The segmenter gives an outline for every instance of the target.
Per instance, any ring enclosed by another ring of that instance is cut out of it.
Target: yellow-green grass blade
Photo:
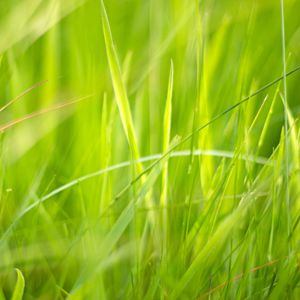
[[[114,43],[110,26],[108,17],[103,0],[101,0],[102,14],[102,21],[105,44],[108,62],[115,95],[123,128],[125,132],[132,156],[134,160],[138,160],[140,156],[138,147],[138,143],[134,126],[128,97],[127,92],[121,70],[118,57]],[[149,217],[145,223],[143,232],[147,233],[148,221],[153,229],[155,222],[155,215],[150,210]],[[149,189],[148,193],[145,197],[145,201],[150,208],[152,206],[152,200],[151,189]],[[143,173],[143,167],[141,163],[139,163],[134,166],[135,170],[134,175]],[[145,184],[145,178],[146,177],[142,176],[141,181],[142,185]]]
[[[285,195],[286,209],[287,225],[288,223],[287,229],[287,233],[289,237],[290,234],[291,223],[290,214],[290,203],[289,180],[289,155],[288,132],[289,127],[288,122],[288,110],[287,87],[287,78],[286,55],[286,48],[285,43],[286,45],[285,34],[285,11],[284,0],[280,0],[281,27],[281,35],[282,55],[282,59],[283,81],[283,87],[284,109],[284,120],[285,142],[285,182],[286,188]],[[290,253],[290,248],[289,251]]]
[[[17,275],[17,281],[14,290],[11,300],[22,300],[25,286],[25,281],[24,277],[22,273],[19,269],[16,269]]]
[[[101,1],[102,11],[102,22],[107,56],[110,72],[115,94],[116,99],[122,123],[129,145],[131,149],[133,158],[138,159],[140,155],[139,154],[137,139],[135,131],[127,93],[122,75],[120,66],[112,35],[108,18],[107,14],[103,0]],[[138,164],[137,169],[138,172],[142,171],[142,166]]]
[[[173,61],[171,63],[168,88],[167,97],[165,108],[163,129],[163,153],[165,153],[169,147],[170,139],[171,126],[172,104],[173,87],[174,79],[174,72]],[[164,254],[166,249],[167,237],[167,201],[168,179],[168,162],[166,162],[163,168],[162,173],[162,189],[160,201],[161,206],[164,207],[163,212],[162,218],[163,228],[163,244]]]

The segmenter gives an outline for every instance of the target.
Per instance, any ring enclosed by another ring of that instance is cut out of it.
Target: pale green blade
[[[22,300],[25,286],[25,281],[24,277],[22,273],[19,269],[15,269],[17,273],[17,280],[13,294],[11,300]]]
[[[134,159],[139,159],[139,153],[137,140],[130,108],[128,97],[123,78],[122,77],[121,70],[112,35],[108,18],[104,4],[103,0],[101,1],[102,11],[102,20],[103,30],[105,41],[106,50],[110,71],[111,77],[113,84],[116,99],[123,127]],[[142,169],[141,165],[138,165],[138,171],[141,171]]]

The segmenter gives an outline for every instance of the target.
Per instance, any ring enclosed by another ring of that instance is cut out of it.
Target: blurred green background
[[[297,256],[299,246],[297,237],[299,209],[299,84],[300,76],[297,72],[287,78],[289,112],[289,182],[284,175],[284,126],[283,85],[280,81],[230,112],[177,147],[175,151],[192,150],[217,151],[217,155],[191,155],[169,158],[167,191],[168,205],[167,237],[163,235],[162,208],[160,201],[163,181],[159,172],[153,181],[149,176],[135,184],[116,202],[115,197],[137,174],[133,167],[119,168],[68,187],[45,201],[43,197],[78,178],[132,158],[124,130],[112,83],[103,34],[101,0],[5,0],[0,2],[0,108],[38,82],[47,81],[32,90],[1,112],[0,284],[4,299],[10,298],[16,282],[15,267],[21,270],[25,279],[24,299],[195,299],[202,297],[217,299],[295,299],[299,296]],[[170,138],[184,137],[223,111],[283,74],[281,9],[280,1],[258,0],[195,1],[189,0],[106,0],[105,5],[129,101],[141,158],[163,152],[164,118],[171,59],[174,66],[174,83]],[[285,0],[285,41],[287,72],[300,65],[300,1]],[[83,101],[11,125],[4,129],[4,125],[35,112],[86,96]],[[129,202],[142,198],[134,207],[134,214],[124,226],[117,221]],[[211,295],[205,292],[225,282],[224,286]],[[285,205],[286,187],[290,194],[290,208]],[[249,270],[267,263],[271,265],[256,271]],[[238,280],[230,280],[240,273],[246,273]],[[162,247],[165,238],[167,253],[163,254]],[[148,194],[139,194],[144,187]],[[33,202],[34,207],[24,214]],[[261,159],[263,164],[254,162]]]

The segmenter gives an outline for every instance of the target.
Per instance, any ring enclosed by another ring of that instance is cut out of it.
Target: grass
[[[300,191],[299,136],[300,26],[298,20],[299,0],[198,1],[182,0],[162,1],[72,0],[13,0],[0,2],[0,113],[1,117],[0,162],[0,299],[291,299],[298,299],[300,295],[299,251]]]

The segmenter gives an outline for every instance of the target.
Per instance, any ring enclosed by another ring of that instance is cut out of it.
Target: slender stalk
[[[281,25],[282,47],[282,55],[283,73],[283,77],[284,99],[284,124],[285,140],[284,138],[285,144],[285,173],[286,191],[285,195],[287,214],[287,227],[288,235],[286,236],[290,236],[290,207],[289,184],[289,158],[288,135],[288,111],[287,88],[287,82],[286,78],[287,74],[286,69],[286,59],[285,36],[285,29],[284,6],[284,0],[280,0],[281,8]],[[290,254],[290,245],[288,241],[288,250]]]

